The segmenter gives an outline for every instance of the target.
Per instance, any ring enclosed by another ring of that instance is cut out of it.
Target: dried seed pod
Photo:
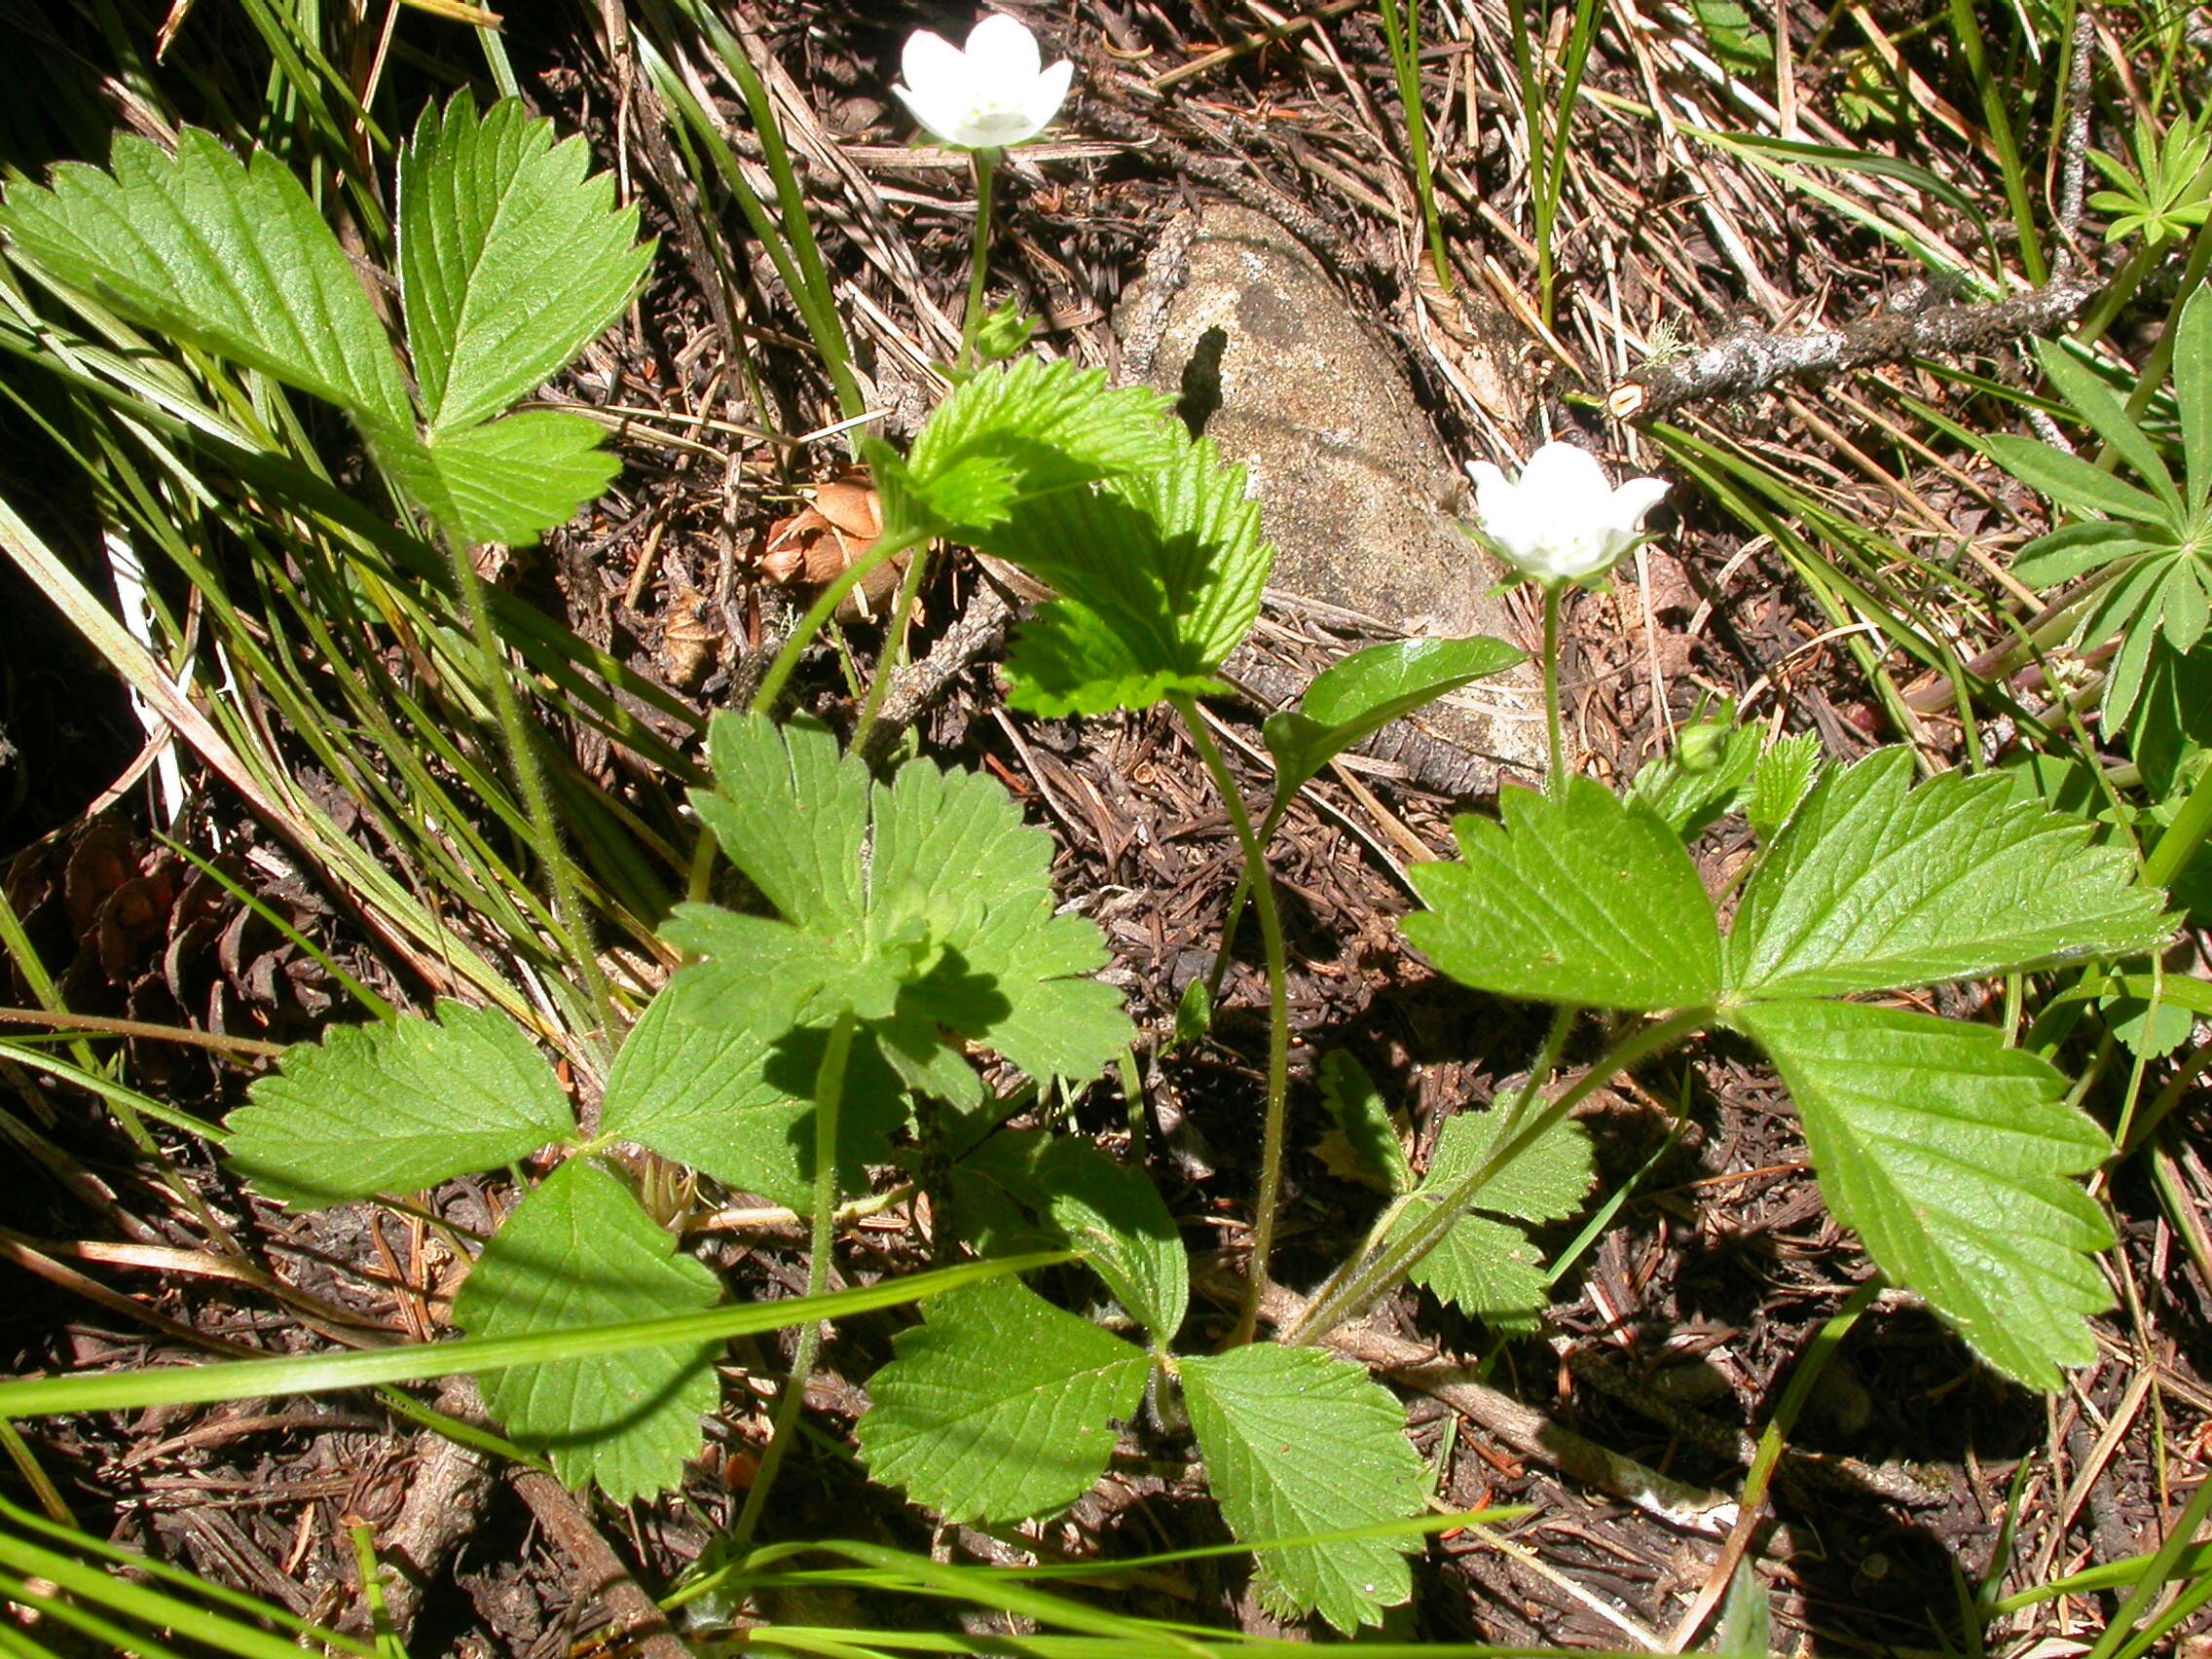
[[[871,548],[883,531],[879,499],[864,469],[852,469],[816,488],[810,505],[770,525],[756,553],[756,568],[766,580],[782,587],[817,591],[828,585]],[[840,622],[877,618],[897,585],[905,561],[898,557],[870,573],[837,609]]]

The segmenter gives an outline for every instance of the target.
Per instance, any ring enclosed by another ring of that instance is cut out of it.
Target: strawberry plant
[[[1389,1197],[1368,1236],[1277,1330],[1261,1331],[1288,1143],[1287,948],[1266,852],[1299,792],[1348,746],[1522,656],[1492,639],[1397,643],[1348,656],[1265,723],[1272,788],[1256,812],[1198,712],[1257,619],[1272,558],[1242,475],[1145,391],[1032,356],[966,372],[904,453],[866,440],[883,534],[827,588],[744,710],[715,716],[692,810],[731,873],[666,918],[657,940],[684,960],[630,1024],[603,979],[468,554],[561,524],[610,478],[594,424],[562,410],[514,411],[632,296],[648,252],[579,147],[504,102],[480,115],[466,94],[424,115],[400,163],[397,294],[403,356],[302,185],[266,154],[241,164],[202,132],[11,189],[0,227],[55,286],[344,410],[392,497],[445,540],[486,660],[567,937],[608,1052],[580,1119],[560,1074],[509,1016],[459,1004],[293,1048],[228,1124],[228,1157],[262,1194],[296,1210],[412,1191],[503,1164],[531,1169],[452,1303],[470,1340],[545,1344],[483,1373],[486,1405],[513,1441],[619,1501],[672,1488],[720,1402],[717,1337],[695,1324],[724,1290],[636,1190],[636,1150],[788,1207],[810,1224],[807,1295],[827,1292],[841,1202],[903,1161],[939,1201],[940,1245],[994,1258],[1077,1257],[1116,1306],[1088,1318],[1007,1273],[960,1280],[896,1338],[856,1435],[867,1472],[945,1520],[999,1525],[1061,1511],[1099,1481],[1130,1419],[1194,1444],[1230,1531],[1256,1551],[1265,1604],[1351,1632],[1405,1599],[1428,1487],[1394,1394],[1320,1341],[1405,1282],[1506,1330],[1528,1325],[1547,1301],[1536,1227],[1574,1214],[1595,1179],[1573,1110],[1615,1075],[1710,1030],[1755,1045],[1788,1087],[1825,1197],[1887,1281],[1920,1297],[2001,1374],[2042,1389],[2089,1356],[2110,1226],[2080,1179],[2114,1150],[2040,1043],[1901,1003],[1929,986],[2129,960],[2169,940],[2165,896],[2125,851],[2005,777],[1913,776],[1901,748],[1822,772],[1816,746],[1704,720],[1624,795],[1564,770],[1555,651],[1545,652],[1553,775],[1455,825],[1457,859],[1418,866],[1406,940],[1460,986],[1556,1011],[1529,1085],[1486,1112],[1456,1116],[1417,1173],[1374,1086],[1337,1054],[1322,1080],[1355,1161]],[[1051,1088],[1089,1086],[1135,1043],[1098,927],[1053,892],[1051,842],[996,780],[917,758],[880,775],[825,724],[782,712],[793,666],[842,597],[887,562],[943,540],[1011,561],[1054,594],[1015,634],[1004,670],[1014,710],[1055,718],[1171,708],[1219,790],[1245,862],[1222,946],[1249,897],[1266,952],[1271,1022],[1243,1305],[1226,1330],[1191,1329],[1192,1268],[1173,1217],[1146,1175],[1078,1138],[1007,1124]],[[2094,580],[2074,616],[2077,645],[2114,644],[2105,719],[2136,732],[2142,769],[2190,786],[2148,873],[2176,878],[2203,837],[2201,651],[2212,471],[2212,315],[2198,296],[2182,313],[2174,371],[2183,483],[2116,394],[2055,348],[2046,372],[2140,486],[2022,439],[1991,439],[1989,453],[2082,516],[2030,550],[2019,573],[2044,584]],[[1600,580],[1636,542],[1666,483],[1605,485],[1592,457],[1552,444],[1515,481],[1482,472],[1483,536],[1542,586],[1548,648],[1567,585]],[[1741,810],[1759,847],[1732,907],[1706,888],[1683,837]],[[794,1433],[821,1331],[807,1321],[735,1539],[747,1542]],[[1606,1017],[1603,1057],[1556,1090],[1551,1077],[1583,1014]],[[571,1334],[660,1317],[678,1334],[615,1349]]]

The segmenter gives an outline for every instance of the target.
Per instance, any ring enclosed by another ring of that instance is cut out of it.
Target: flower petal
[[[1609,515],[1615,528],[1641,532],[1643,517],[1668,494],[1670,487],[1667,481],[1646,477],[1627,480],[1612,493]]]
[[[920,125],[940,142],[957,147],[970,147],[972,141],[961,135],[969,113],[968,106],[957,91],[935,86],[919,92],[905,85],[895,84],[892,88]]]
[[[1027,91],[1040,74],[1041,55],[1036,38],[1026,26],[1014,18],[994,13],[981,18],[968,36],[966,46],[967,67],[978,94],[1011,100],[1020,96],[1025,102]]]
[[[909,36],[903,51],[902,66],[906,88],[925,98],[954,96],[966,88],[968,77],[967,59],[960,50],[935,32],[922,28]]]
[[[1030,96],[1024,100],[1024,112],[1033,122],[1031,136],[1049,124],[1060,110],[1069,92],[1073,70],[1072,61],[1063,59],[1043,70]]]
[[[1602,499],[1611,491],[1596,459],[1576,445],[1553,440],[1539,448],[1523,469],[1519,487],[1551,504],[1573,503],[1592,496]]]

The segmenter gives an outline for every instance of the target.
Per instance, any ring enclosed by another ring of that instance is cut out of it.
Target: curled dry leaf
[[[770,525],[756,551],[756,567],[766,581],[792,589],[820,590],[838,576],[872,546],[883,531],[880,503],[864,468],[853,468],[816,488],[811,504]],[[880,615],[903,571],[904,558],[895,558],[868,575],[838,608],[838,620],[873,619]]]

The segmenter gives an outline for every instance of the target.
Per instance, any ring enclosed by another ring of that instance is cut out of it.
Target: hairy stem
[[[1564,764],[1564,737],[1559,680],[1559,647],[1562,584],[1554,582],[1544,587],[1542,664],[1543,685],[1547,721],[1547,748],[1548,769],[1544,792],[1555,800],[1565,794],[1567,780]]]
[[[498,638],[482,578],[476,570],[466,537],[441,526],[488,695],[492,700],[525,809],[534,852],[548,879],[559,940],[580,974],[600,1029],[596,1047],[603,1056],[610,1056],[623,1032],[609,983],[596,956],[575,868],[562,840],[543,767],[523,713]]]
[[[1244,1304],[1228,1346],[1239,1346],[1252,1340],[1267,1286],[1267,1272],[1282,1187],[1287,1117],[1287,961],[1279,912],[1272,879],[1265,863],[1265,851],[1235,780],[1206,728],[1195,700],[1183,692],[1169,695],[1223,799],[1242,854],[1263,937],[1269,985],[1270,1014],[1267,1085],[1261,1170]]]
[[[866,754],[866,744],[892,683],[903,661],[909,619],[929,565],[929,547],[925,544],[910,557],[885,620],[885,637],[876,669],[858,719],[851,745],[853,753]]]
[[[1517,1109],[1515,1117],[1525,1120],[1508,1133],[1501,1133],[1483,1162],[1445,1195],[1418,1224],[1359,1264],[1348,1264],[1312,1299],[1296,1324],[1279,1339],[1290,1345],[1311,1345],[1396,1285],[1408,1271],[1440,1243],[1482,1189],[1533,1143],[1567,1118],[1579,1103],[1615,1076],[1690,1035],[1710,1020],[1712,1010],[1700,1009],[1674,1015],[1631,1032],[1565,1092],[1532,1115]]]
[[[836,1222],[838,1123],[848,1055],[857,1021],[849,1007],[833,1022],[817,1074],[815,1088],[815,1159],[809,1257],[805,1295],[812,1300],[827,1291]],[[791,1374],[777,1406],[771,1438],[731,1536],[732,1547],[741,1549],[749,1542],[798,1424],[807,1382],[819,1353],[822,1321],[811,1317],[799,1326]]]
[[[975,343],[982,313],[987,275],[995,176],[1000,152],[994,148],[982,148],[972,152],[977,183],[977,205],[967,303],[962,321],[962,337],[959,360],[961,368],[973,367]]]

